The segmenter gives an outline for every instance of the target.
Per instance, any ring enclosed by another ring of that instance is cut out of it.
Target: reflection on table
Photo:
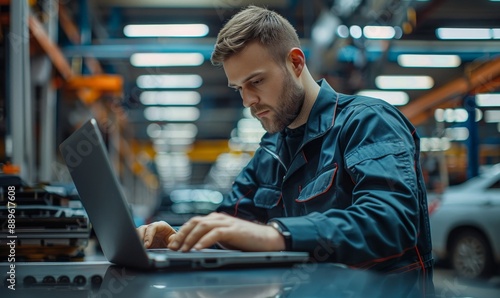
[[[240,268],[209,270],[183,270],[137,271],[113,265],[107,262],[84,262],[80,263],[16,263],[16,291],[9,290],[5,282],[0,291],[0,297],[48,297],[52,298],[65,297],[75,298],[82,297],[144,297],[211,298],[236,297],[240,298],[273,297],[422,297],[422,293],[413,288],[414,280],[404,274],[386,276],[367,271],[354,270],[335,264],[324,264],[310,263],[297,265],[290,267],[262,268]],[[1,263],[0,268],[8,268],[8,263]],[[6,270],[2,270],[4,280],[7,278],[5,274]]]

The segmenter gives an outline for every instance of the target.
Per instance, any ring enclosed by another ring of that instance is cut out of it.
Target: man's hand
[[[170,225],[163,221],[159,221],[147,225],[143,225],[137,228],[138,233],[140,238],[144,243],[144,248],[166,248],[170,242],[171,237],[175,235],[175,231]]]
[[[272,227],[243,220],[221,213],[213,213],[202,217],[194,217],[185,223],[178,232],[169,239],[168,243],[168,248],[175,250],[188,251],[193,248],[198,250],[209,247],[217,243],[226,248],[247,251],[279,251],[285,249],[285,242],[283,236],[276,230]]]

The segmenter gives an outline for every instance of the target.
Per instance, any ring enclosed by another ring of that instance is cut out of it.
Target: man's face
[[[240,52],[232,56],[224,61],[223,65],[228,81],[228,86],[240,92],[243,101],[243,105],[250,108],[252,115],[260,121],[265,130],[271,133],[279,132],[292,123],[298,115],[302,107],[305,96],[304,90],[294,78],[291,72],[282,65],[278,65],[272,58],[267,49],[262,46],[257,42],[251,42]]]

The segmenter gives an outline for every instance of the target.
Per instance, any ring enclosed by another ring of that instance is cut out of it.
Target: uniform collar
[[[323,134],[333,126],[335,118],[337,103],[339,98],[339,94],[327,83],[325,79],[322,79],[317,82],[320,87],[320,90],[311,110],[306,125],[305,138],[313,138],[319,135]]]

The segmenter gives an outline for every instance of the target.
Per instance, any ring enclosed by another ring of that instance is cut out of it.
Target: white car
[[[429,202],[430,223],[434,257],[438,260],[448,261],[458,275],[466,278],[489,277],[499,268],[500,260],[500,163],[488,169],[478,176],[471,179],[460,185],[449,187],[440,198]]]

